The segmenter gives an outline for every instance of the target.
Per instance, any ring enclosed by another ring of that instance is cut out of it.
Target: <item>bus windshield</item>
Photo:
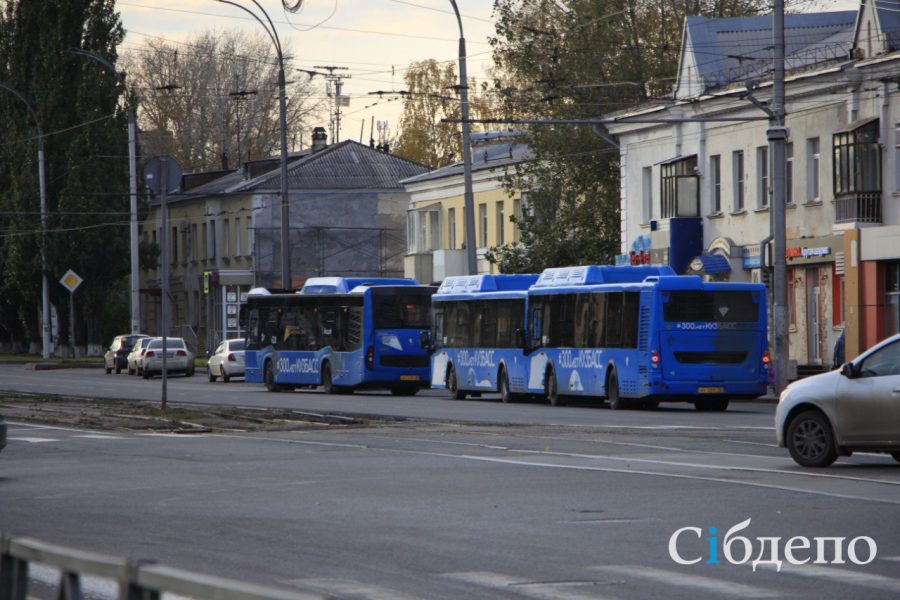
[[[673,291],[664,293],[663,314],[665,321],[672,322],[730,322],[751,323],[759,321],[759,305],[752,291]],[[669,296],[667,301],[664,296]]]
[[[430,321],[429,317],[431,298],[430,292],[422,290],[407,290],[395,288],[384,289],[376,288],[372,290],[373,300],[374,329],[426,329],[430,327]]]

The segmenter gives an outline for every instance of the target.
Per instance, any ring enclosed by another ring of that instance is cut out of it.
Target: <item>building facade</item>
[[[439,282],[450,276],[469,274],[467,268],[463,166],[458,163],[402,181],[410,198],[407,219],[407,235],[408,245],[404,261],[404,276],[413,277],[422,282]],[[518,134],[489,134],[485,136],[475,136],[472,152],[473,197],[478,273],[497,273],[497,267],[484,258],[488,249],[518,242],[518,227],[509,217],[521,214],[523,200],[520,192],[510,192],[504,188],[504,179],[519,162],[531,158],[531,152],[524,143],[514,141]]]
[[[170,299],[169,334],[185,337],[196,350],[213,349],[221,340],[242,335],[238,317],[241,304],[252,287],[281,288],[281,223],[280,172],[278,158],[244,163],[242,170],[184,175],[180,191],[167,199],[168,219],[167,239]],[[405,226],[408,197],[399,180],[426,172],[427,167],[351,141],[329,146],[322,143],[289,157],[288,172],[292,288],[299,288],[309,276],[400,276],[403,272],[403,255],[406,247]],[[162,320],[161,265],[142,271],[142,331],[158,335]],[[158,247],[162,242],[162,213],[159,198],[154,199],[141,231],[145,247]]]
[[[847,359],[898,329],[898,258],[900,251],[900,182],[897,175],[900,114],[898,79],[900,72],[900,13],[877,10],[864,1],[858,11],[786,15],[786,123],[789,133],[786,150],[786,252],[790,359],[801,366],[828,368],[835,340],[845,330]],[[773,262],[771,241],[772,163],[767,139],[768,117],[763,110],[771,100],[771,17],[723,19],[687,18],[674,100],[621,113],[610,131],[620,137],[622,196],[622,256],[675,267],[678,272],[699,274],[711,279],[768,282]],[[634,115],[671,122],[627,123]]]

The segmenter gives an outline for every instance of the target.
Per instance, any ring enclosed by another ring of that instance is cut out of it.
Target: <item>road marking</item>
[[[102,434],[102,432],[95,430],[89,430],[78,428],[63,427],[57,426],[33,424],[21,422],[7,421],[8,424],[18,427],[24,427],[33,430],[49,430],[82,433],[87,433]]]
[[[404,594],[392,589],[363,583],[359,581],[322,578],[303,578],[284,581],[284,583],[303,588],[311,588],[318,591],[338,595],[343,598],[359,598],[365,600],[420,600],[419,597]]]
[[[83,435],[74,435],[75,438],[91,439],[114,440],[118,440],[125,439],[124,437],[115,435],[97,434],[87,434]]]
[[[9,440],[12,441],[20,441],[32,443],[57,442],[62,440],[51,438],[25,437],[10,437]]]
[[[599,595],[573,588],[579,587],[596,586],[598,582],[590,581],[556,582],[532,582],[497,573],[485,572],[461,572],[444,574],[443,576],[479,586],[486,587],[496,590],[501,590],[519,595],[542,600],[602,600],[610,597]]]
[[[640,565],[614,565],[591,567],[595,570],[619,574],[630,577],[646,579],[656,582],[674,586],[697,589],[712,594],[716,597],[727,596],[733,596],[743,598],[780,598],[784,593],[763,588],[710,577],[701,575],[695,575],[677,571],[657,569]]]
[[[812,565],[792,565],[785,562],[780,572],[789,574],[828,580],[833,582],[892,592],[900,595],[900,580],[872,573]],[[761,565],[770,568],[775,568],[770,565]]]

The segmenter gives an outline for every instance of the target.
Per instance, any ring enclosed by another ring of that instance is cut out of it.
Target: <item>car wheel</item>
[[[144,369],[142,369],[142,375],[143,379],[149,379],[150,377],[150,373],[148,370]]]
[[[563,404],[559,392],[557,379],[552,367],[547,370],[545,377],[545,391],[548,401],[551,406],[562,406]]]
[[[266,389],[271,392],[278,392],[281,390],[281,386],[275,383],[274,370],[272,364],[272,360],[265,362],[264,373],[264,380]]]
[[[452,399],[457,400],[465,399],[466,395],[466,392],[460,389],[459,386],[455,368],[451,365],[448,370],[446,380],[447,389],[450,391]]]
[[[230,376],[227,372],[223,365],[221,368],[221,372],[222,380],[224,383],[228,383],[230,380]]]
[[[107,375],[112,373],[112,368],[108,367],[105,366],[105,371]]]
[[[807,410],[794,417],[789,424],[786,437],[786,444],[793,459],[802,466],[819,468],[831,465],[836,459],[838,455],[831,426],[824,414],[815,410]]]
[[[185,372],[185,376],[188,377],[193,377],[195,374],[195,369],[196,368],[192,367]]]
[[[505,368],[501,368],[498,378],[498,384],[500,396],[503,403],[511,403],[515,398],[514,394],[510,390],[507,373]]]
[[[208,366],[207,370],[209,383],[210,382],[215,382],[217,378],[213,373],[211,367]]]

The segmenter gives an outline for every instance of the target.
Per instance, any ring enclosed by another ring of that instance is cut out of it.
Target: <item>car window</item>
[[[245,344],[244,340],[234,340],[229,343],[229,349],[232,351],[243,351],[245,348]]]
[[[168,338],[166,344],[167,350],[172,349],[185,348],[184,340],[179,338]],[[163,345],[162,343],[162,339],[155,339],[150,342],[148,349],[161,349]]]
[[[220,354],[223,353],[225,344],[223,343],[224,344],[220,344],[216,349],[214,353],[216,354]]]
[[[861,364],[859,370],[860,377],[875,377],[895,375],[900,375],[900,341],[881,348],[866,358]]]

